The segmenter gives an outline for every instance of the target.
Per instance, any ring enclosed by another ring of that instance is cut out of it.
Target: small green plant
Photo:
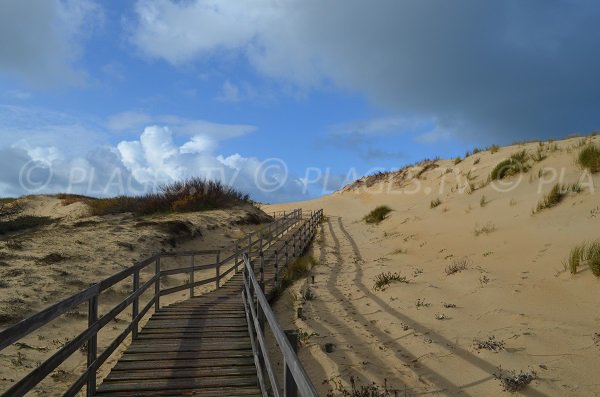
[[[567,259],[564,263],[565,268],[570,271],[571,274],[576,274],[580,266],[585,262],[596,277],[600,277],[600,240],[590,243],[583,243],[576,246],[572,249]]]
[[[430,202],[430,208],[435,208],[441,204],[442,203],[440,199],[438,197]]]
[[[487,224],[480,227],[476,225],[474,232],[475,236],[478,236],[482,234],[489,234],[495,231],[496,230],[496,226],[495,225],[491,223],[487,223]]]
[[[500,147],[497,145],[495,144],[489,147],[489,149],[491,154],[495,154],[496,153],[500,150]]]
[[[460,157],[456,157],[454,160],[454,165],[456,165],[460,163],[461,161],[462,163],[462,158]]]
[[[383,206],[379,206],[374,209],[367,215],[363,218],[366,223],[373,224],[378,224],[385,219],[390,212],[393,210],[389,207],[384,205]]]
[[[461,259],[457,259],[453,260],[452,264],[446,267],[445,270],[446,275],[452,275],[460,272],[467,269],[470,263],[469,259],[467,258],[463,258]]]
[[[481,199],[480,200],[480,207],[484,207],[489,203],[489,199],[488,201],[485,195],[482,195]]]
[[[373,289],[377,291],[378,290],[384,290],[386,286],[394,282],[408,283],[406,276],[402,276],[395,272],[393,273],[389,272],[385,273],[386,272],[376,275],[375,281]]]
[[[582,168],[588,169],[591,173],[595,173],[600,171],[600,146],[591,143],[586,146],[580,151],[578,156],[577,161]]]

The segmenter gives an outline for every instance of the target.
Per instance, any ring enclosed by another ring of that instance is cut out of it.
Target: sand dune
[[[596,373],[599,364],[598,279],[584,265],[575,276],[566,271],[562,263],[576,244],[600,238],[600,201],[595,191],[600,185],[600,175],[587,173],[574,162],[583,142],[577,138],[552,143],[531,143],[475,153],[459,162],[445,160],[431,161],[394,173],[365,178],[332,195],[308,202],[269,206],[265,210],[324,208],[327,218],[311,252],[321,264],[313,269],[315,285],[303,280],[292,288],[296,296],[309,285],[317,298],[307,301],[282,298],[275,304],[278,315],[287,328],[300,328],[310,336],[301,350],[301,357],[323,396],[340,381],[347,389],[350,376],[359,377],[365,383],[387,384],[409,395],[491,396],[504,393],[497,376],[511,370],[535,373],[536,377],[521,393],[532,396],[591,396],[600,394]],[[539,149],[543,156],[529,161],[530,171],[503,179],[501,184],[486,184],[487,177],[498,162],[523,149],[534,155]],[[557,206],[533,213],[539,201],[558,182],[568,185],[580,182],[581,192],[569,192]],[[365,224],[363,217],[377,205],[388,205],[393,211],[378,225]],[[375,277],[384,272],[397,273],[409,282],[393,282],[382,290],[374,290]],[[295,319],[296,307],[302,305],[305,319]],[[324,343],[335,343],[334,353],[324,353]],[[453,264],[467,267],[452,274],[447,268]],[[431,205],[438,198],[440,205]]]
[[[58,198],[46,196],[36,196],[19,199],[23,209],[22,216],[50,217],[50,222],[40,226],[0,235],[0,330],[101,280],[160,250],[164,251],[221,248],[256,227],[253,223],[268,220],[264,214],[252,206],[204,212],[147,216],[134,216],[130,214],[103,216],[90,216],[86,205],[82,203],[66,205]],[[5,390],[87,327],[87,307],[84,303],[77,309],[59,318],[0,353],[0,390]],[[85,367],[85,351],[75,354],[36,389],[33,395],[48,396],[61,395],[66,390],[65,385],[72,383]],[[100,314],[107,312],[131,292],[131,279],[126,279],[100,296]],[[99,333],[100,352],[124,329],[131,317],[131,310],[126,310]],[[106,375],[125,345],[99,370],[99,378]],[[165,297],[164,304],[187,298],[187,292]],[[142,284],[152,276],[151,271],[140,275]],[[165,286],[178,281],[174,275],[165,279]],[[141,304],[148,301],[143,294]],[[170,266],[166,259],[163,266]]]

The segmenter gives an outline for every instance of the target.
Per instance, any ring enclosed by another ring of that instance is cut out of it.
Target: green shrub
[[[373,289],[377,291],[378,290],[383,290],[387,286],[393,282],[397,282],[408,283],[408,281],[405,276],[401,276],[400,274],[396,273],[386,272],[388,273],[381,273],[376,276],[374,285]]]
[[[442,203],[440,199],[438,197],[430,202],[430,208],[435,208],[441,204]]]
[[[591,173],[595,173],[600,171],[600,146],[593,144],[589,144],[580,151],[578,156],[577,161],[583,168],[588,169]]]
[[[500,149],[500,147],[499,146],[494,144],[495,145],[490,146],[489,149],[491,154],[493,154],[499,151]]]
[[[298,280],[304,277],[308,276],[312,268],[318,265],[319,263],[313,256],[309,255],[306,255],[299,257],[293,262],[288,265],[283,275],[282,279],[281,288],[284,289],[291,285],[293,282]]]
[[[367,215],[363,218],[366,223],[373,224],[377,224],[384,220],[387,216],[392,210],[392,209],[387,206],[383,205],[385,206],[378,206]]]

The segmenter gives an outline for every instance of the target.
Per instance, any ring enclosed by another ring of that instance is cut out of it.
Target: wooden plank
[[[150,397],[177,396],[214,397],[257,397],[261,396],[260,392],[256,386],[246,386],[242,387],[234,387],[236,388],[225,387],[209,389],[182,389],[172,390],[150,391],[136,391],[134,395],[136,397]],[[114,397],[132,397],[131,392],[104,392],[98,395]]]
[[[145,380],[142,382],[129,381],[109,382],[104,382],[99,389],[97,394],[101,396],[103,392],[118,391],[123,392],[156,391],[182,389],[218,388],[230,386],[236,387],[249,386],[256,386],[256,375],[247,375],[245,376],[234,376],[214,377],[187,379],[165,379]]]
[[[238,355],[234,357],[204,358],[197,360],[170,360],[124,361],[119,361],[111,371],[126,371],[148,369],[152,370],[157,368],[168,369],[184,368],[223,367],[254,366],[254,361],[250,356],[244,357]]]
[[[253,363],[250,365],[242,366],[220,367],[183,368],[173,369],[158,368],[137,370],[131,369],[127,371],[114,371],[106,378],[105,382],[141,380],[174,379],[209,377],[241,376],[256,375],[256,370]]]
[[[120,362],[135,361],[148,361],[171,360],[184,360],[192,363],[194,360],[201,361],[201,360],[215,358],[214,352],[167,352],[153,353],[151,352],[137,353],[126,351],[120,359]],[[252,357],[252,353],[251,348],[247,350],[237,350],[223,351],[219,353],[219,357],[226,358],[243,358]]]

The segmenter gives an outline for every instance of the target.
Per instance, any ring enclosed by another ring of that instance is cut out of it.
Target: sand
[[[65,205],[58,198],[46,196],[31,196],[19,200],[24,208],[23,215],[52,217],[52,222],[47,225],[6,235],[0,235],[0,330],[101,280],[124,269],[137,261],[160,251],[218,249],[258,227],[250,223],[256,220],[266,220],[266,216],[253,207],[195,213],[137,217],[127,214],[98,217],[90,216],[87,206],[81,203]],[[4,391],[86,328],[87,324],[87,305],[84,304],[23,339],[17,344],[0,352],[0,390]],[[43,396],[61,395],[85,368],[86,351],[76,353],[37,388],[32,395]],[[100,314],[106,313],[131,292],[131,277],[100,295]],[[100,353],[131,321],[131,309],[126,309],[116,320],[104,327],[99,336],[99,349]],[[99,379],[105,376],[129,342],[128,340],[99,371]],[[163,304],[185,299],[189,296],[186,291],[161,298]],[[180,285],[182,276],[169,276],[163,280],[162,287]],[[141,283],[148,280],[153,274],[151,267],[140,275]],[[174,259],[165,258],[163,268],[175,267]],[[151,298],[150,292],[142,295],[140,308]]]
[[[600,188],[600,175],[585,174],[575,163],[580,137],[543,145],[542,151],[548,158],[531,164],[529,172],[508,178],[503,192],[489,184],[469,193],[469,179],[477,189],[499,161],[522,149],[535,153],[540,144],[530,143],[477,153],[455,165],[453,161],[437,161],[417,178],[424,165],[399,173],[365,179],[334,194],[313,201],[264,207],[266,211],[323,208],[327,217],[315,241],[312,254],[321,264],[312,270],[316,283],[310,286],[317,298],[306,302],[288,298],[310,285],[308,280],[299,281],[273,306],[284,328],[298,328],[309,335],[299,354],[321,395],[326,395],[338,382],[348,389],[351,375],[366,383],[387,384],[401,395],[491,396],[505,393],[496,375],[509,371],[534,371],[537,378],[520,392],[530,396],[600,396],[597,369],[600,365],[599,331],[599,281],[585,266],[573,276],[562,265],[572,247],[587,240],[600,239],[600,201],[594,190]],[[538,202],[557,182],[551,170],[539,171],[550,167],[564,185],[581,181],[581,193],[569,193],[559,205],[533,214]],[[368,225],[361,219],[377,205],[387,205],[394,211],[378,225]],[[409,281],[392,283],[382,291],[373,289],[376,276],[383,272],[397,272]],[[493,339],[503,348],[498,351],[479,349],[473,343]],[[444,270],[455,262],[465,262],[467,269],[450,275]],[[298,306],[303,306],[304,319],[294,318]],[[324,352],[325,343],[334,343],[334,353]],[[440,198],[442,204],[431,209],[431,201]],[[480,232],[486,224],[492,232]]]

